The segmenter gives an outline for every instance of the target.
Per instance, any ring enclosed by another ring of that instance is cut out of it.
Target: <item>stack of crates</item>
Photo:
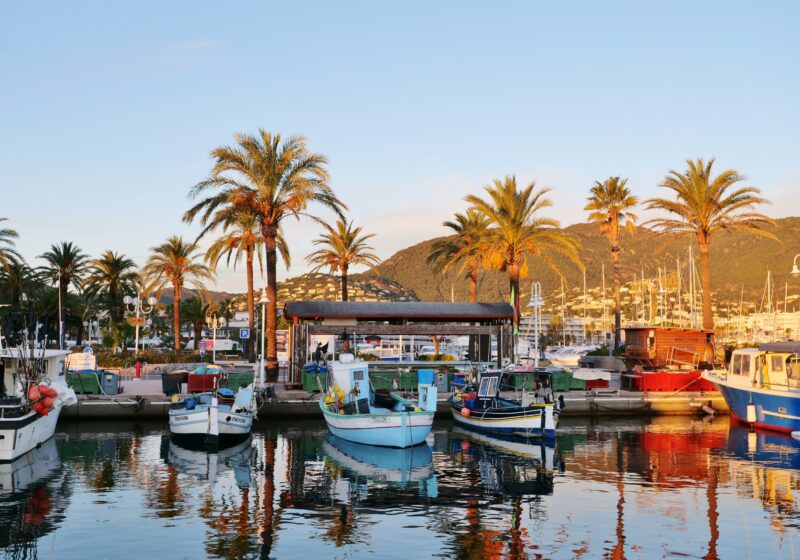
[[[231,373],[227,374],[227,378],[224,384],[224,386],[234,391],[238,390],[239,388],[248,386],[254,382],[254,372],[239,372],[237,373]],[[324,379],[323,381],[323,388],[324,386]],[[314,389],[318,391],[318,388]]]
[[[88,394],[97,395],[101,394],[99,381],[97,372],[93,371],[88,371],[84,372],[67,372],[66,379],[68,386],[74,390],[76,394]]]
[[[563,371],[556,371],[551,374],[552,378],[552,385],[553,391],[560,392],[566,392],[570,390],[573,379],[571,372],[561,370]]]

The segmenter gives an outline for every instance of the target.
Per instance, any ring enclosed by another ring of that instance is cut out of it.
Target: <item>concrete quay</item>
[[[703,407],[714,410],[718,414],[727,414],[730,410],[719,392],[693,393],[642,393],[626,391],[594,390],[562,393],[565,401],[563,417],[611,416],[698,415],[705,414]],[[161,380],[131,379],[122,382],[122,393],[116,396],[96,395],[80,395],[77,404],[64,408],[61,413],[61,419],[166,419],[171,400],[161,393]],[[275,389],[276,397],[265,401],[260,407],[258,415],[261,419],[283,417],[322,417],[318,405],[319,394],[296,390],[285,390],[282,384],[276,384]],[[449,417],[448,394],[439,395],[437,416]],[[513,397],[513,391],[503,395]]]

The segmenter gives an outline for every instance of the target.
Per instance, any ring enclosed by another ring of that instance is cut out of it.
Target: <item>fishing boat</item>
[[[757,348],[734,349],[728,368],[721,370],[708,370],[703,372],[702,377],[714,384],[724,397],[735,419],[757,428],[789,433],[800,431],[800,342],[796,341],[764,343]]]
[[[47,350],[20,350],[16,352],[6,349],[0,356],[0,362],[13,361],[17,368],[12,372],[4,366],[4,377],[12,377],[14,390],[11,396],[0,397],[0,462],[11,462],[39,446],[53,436],[60,412],[63,406],[77,402],[74,391],[67,386],[62,377],[63,371],[59,372],[54,368],[58,364],[62,365],[66,352]],[[3,360],[6,356],[15,358],[12,360]]]
[[[437,390],[431,377],[418,385],[419,400],[415,402],[394,393],[377,392],[370,386],[367,361],[357,360],[352,354],[342,353],[338,360],[327,364],[328,378],[328,389],[319,401],[319,405],[331,433],[340,438],[357,443],[400,448],[410,447],[422,443],[430,432],[436,408]]]
[[[452,417],[458,425],[471,429],[526,438],[539,438],[554,439],[561,407],[553,392],[550,380],[550,373],[545,370],[520,371],[515,369],[507,371],[493,370],[485,370],[479,374],[478,386],[468,386],[452,395],[449,401]],[[509,376],[520,374],[527,375],[536,379],[534,387],[522,391],[519,399],[504,398],[500,396],[501,381]]]
[[[253,384],[239,388],[236,393],[229,389],[219,389],[215,391],[189,395],[169,407],[169,424],[171,436],[176,440],[189,444],[202,445],[213,449],[239,440],[246,439],[250,434],[257,406]]]

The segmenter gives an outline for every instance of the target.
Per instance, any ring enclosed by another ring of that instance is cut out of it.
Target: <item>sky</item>
[[[309,148],[328,157],[332,187],[349,208],[349,217],[376,237],[371,241],[380,257],[446,232],[441,223],[466,207],[463,197],[506,175],[552,189],[550,215],[566,225],[584,221],[586,193],[595,180],[614,175],[626,176],[634,193],[644,199],[661,194],[657,186],[669,169],[684,169],[686,158],[717,158],[717,167],[738,169],[773,202],[765,211],[775,217],[800,214],[800,35],[796,31],[800,5],[795,2],[298,2],[89,2],[30,2],[6,0],[0,4],[0,214],[21,235],[16,247],[31,263],[53,243],[71,240],[93,257],[110,248],[144,263],[150,249],[175,233],[194,240],[200,226],[181,223],[190,188],[209,174],[212,148],[232,143],[234,134],[259,130],[307,136]],[[321,228],[315,224],[290,222],[285,229],[295,262],[290,270],[279,269],[279,279],[308,271],[304,260]],[[219,269],[219,289],[244,291],[242,266],[235,270]]]

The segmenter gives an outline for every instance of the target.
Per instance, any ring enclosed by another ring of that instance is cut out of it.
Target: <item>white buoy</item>
[[[747,422],[751,424],[755,423],[757,421],[756,410],[755,405],[751,403],[747,405],[747,409],[746,418]]]

